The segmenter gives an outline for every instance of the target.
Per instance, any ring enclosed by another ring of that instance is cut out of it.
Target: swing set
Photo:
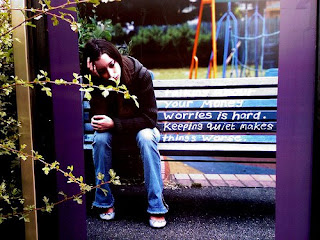
[[[197,52],[198,41],[201,27],[201,23],[203,11],[205,5],[210,5],[211,9],[211,13],[212,49],[207,72],[207,78],[217,78],[217,41],[223,22],[225,22],[225,29],[223,53],[222,77],[226,78],[227,67],[231,62],[231,76],[242,77],[247,75],[245,71],[253,71],[257,77],[264,72],[263,66],[264,60],[264,53],[265,41],[267,37],[278,35],[280,31],[276,31],[272,33],[266,33],[266,25],[265,16],[266,10],[264,10],[264,17],[259,12],[258,5],[258,1],[267,1],[265,0],[256,0],[254,12],[249,18],[248,15],[248,6],[245,2],[245,29],[244,36],[239,36],[238,25],[238,21],[231,9],[231,1],[221,0],[201,0],[198,21],[193,49],[189,74],[189,79],[197,78],[198,63]],[[228,2],[228,9],[219,20],[216,25],[215,16],[216,11],[215,6],[216,2]],[[254,68],[248,65],[249,59],[248,54],[249,42],[253,40],[254,48]],[[242,44],[243,46],[243,51],[241,62],[239,59],[239,49]],[[249,27],[253,25],[253,36],[249,36]],[[259,36],[259,25],[262,24],[262,32]],[[261,47],[261,50],[259,54],[259,43]],[[229,51],[229,46],[230,44],[231,51]],[[241,68],[239,72],[239,64]]]

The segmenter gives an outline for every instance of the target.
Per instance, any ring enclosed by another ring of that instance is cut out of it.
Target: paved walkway
[[[216,186],[231,187],[255,187],[253,188],[262,187],[267,187],[276,188],[276,175],[245,174],[171,174],[168,180],[184,186],[188,186],[189,187],[198,185],[204,187]]]
[[[201,172],[196,170],[194,171],[187,168],[182,170],[183,173],[173,173],[162,161],[162,175],[164,182],[168,184],[172,183],[180,185],[189,187],[193,186],[206,187],[239,187],[260,188],[264,187],[275,188],[276,186],[276,175],[258,174],[205,174]]]

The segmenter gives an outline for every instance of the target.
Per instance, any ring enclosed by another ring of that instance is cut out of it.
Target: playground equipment
[[[208,66],[207,78],[216,77],[217,71],[217,50],[216,43],[223,24],[224,23],[225,34],[224,35],[223,58],[222,77],[226,78],[227,67],[231,62],[231,76],[240,77],[247,76],[246,71],[254,71],[256,77],[263,74],[264,70],[263,66],[264,62],[265,46],[266,38],[272,36],[279,34],[279,30],[272,33],[266,33],[265,9],[263,17],[259,12],[258,5],[258,1],[267,1],[265,0],[256,0],[254,12],[249,18],[248,13],[247,2],[244,0],[245,4],[244,36],[239,36],[238,25],[238,21],[231,9],[231,0],[227,1],[219,0],[202,0],[200,5],[199,16],[192,56],[192,59],[190,67],[189,77],[191,80],[195,66],[195,60],[200,31],[203,8],[205,4],[211,4],[212,28],[212,50]],[[213,5],[217,2],[228,2],[228,9],[219,20],[216,27],[215,20],[215,8]],[[249,42],[254,44],[254,54],[253,58],[254,68],[249,66],[249,58],[248,54],[249,48]],[[241,61],[239,58],[239,49],[241,46],[242,54]],[[249,30],[253,27],[253,35]],[[239,74],[239,64],[242,67]],[[261,29],[261,34],[259,34],[259,29]]]
[[[195,40],[193,49],[192,58],[189,74],[189,78],[191,79],[193,74],[193,69],[195,68],[195,64],[199,62],[194,61],[197,59],[196,56],[198,41],[201,25],[202,16],[203,10],[204,5],[209,4],[211,4],[211,12],[212,32],[212,50],[215,55],[211,60],[209,64],[211,68],[212,66],[213,72],[213,78],[217,77],[216,76],[217,69],[216,52],[216,33],[215,12],[215,0],[201,0],[198,22],[196,32]],[[195,71],[195,75],[197,75],[197,71]]]

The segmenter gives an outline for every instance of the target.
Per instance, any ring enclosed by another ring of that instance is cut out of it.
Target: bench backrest
[[[276,152],[277,87],[278,83],[278,77],[262,77],[258,78],[232,78],[185,80],[153,80],[158,109],[158,121],[161,132],[161,138],[159,149],[162,155],[197,155],[274,157]],[[85,148],[90,150],[92,138],[90,124],[85,123]],[[89,108],[88,103],[85,102],[85,109]]]

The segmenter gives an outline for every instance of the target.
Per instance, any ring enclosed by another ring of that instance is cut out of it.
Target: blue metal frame
[[[234,53],[232,57],[236,70],[236,75],[238,78],[238,60],[237,62],[238,56],[238,50],[236,46],[238,41],[238,21],[234,14],[232,13],[231,8],[231,2],[228,2],[228,11],[225,13],[223,15],[220,19],[217,24],[216,39],[217,40],[220,30],[223,21],[226,19],[225,32],[224,50],[223,61],[223,72],[222,77],[226,78],[226,71],[227,65],[226,61],[228,56],[229,45],[230,37],[230,31],[232,31],[232,29],[230,26],[230,17],[232,18],[233,22],[234,34],[231,34],[231,36],[234,35],[234,42],[232,46],[234,49]],[[211,63],[213,55],[213,52],[211,52],[210,61]],[[207,79],[209,76],[209,68],[208,66]]]
[[[255,52],[254,60],[255,64],[255,76],[258,77],[259,75],[258,71],[259,67],[258,47],[258,40],[257,36],[259,36],[259,20],[263,21],[264,23],[264,17],[259,13],[258,8],[258,4],[256,3],[255,7],[255,11],[253,15],[248,19],[248,25],[250,26],[252,19],[254,19],[254,36],[256,36],[254,44]],[[264,39],[264,35],[262,35],[262,39]],[[260,47],[263,48],[263,45]],[[264,24],[263,27],[264,29]]]
[[[228,9],[218,21],[217,24],[217,29],[216,40],[217,40],[221,29],[222,23],[226,20],[225,29],[224,43],[223,64],[223,70],[222,77],[226,77],[227,67],[227,59],[229,51],[229,44],[231,44],[231,48],[233,52],[231,65],[232,67],[232,73],[235,72],[236,76],[242,77],[245,69],[251,69],[255,71],[255,76],[258,77],[263,71],[264,52],[265,38],[279,33],[280,31],[268,34],[266,32],[266,24],[265,17],[260,14],[258,10],[258,3],[256,2],[254,14],[248,18],[248,12],[246,8],[245,21],[245,30],[244,37],[240,37],[238,34],[238,21],[234,15],[231,10],[231,1],[228,2]],[[255,69],[247,67],[248,59],[248,44],[249,40],[254,40],[254,59]],[[244,49],[242,59],[242,64],[238,57],[238,52],[237,44],[239,39],[244,40]],[[249,33],[249,27],[253,25],[254,29],[254,33],[252,34]],[[259,35],[259,25],[262,21],[262,31]],[[209,64],[207,74],[207,78],[209,78],[210,68],[210,62]],[[239,73],[238,66],[239,62],[241,66],[240,75]],[[213,52],[211,52],[210,61],[211,63],[213,55]],[[259,53],[259,41],[261,41],[260,45],[261,53]],[[231,18],[233,22],[233,28],[230,22]],[[251,38],[250,35],[254,35]]]

